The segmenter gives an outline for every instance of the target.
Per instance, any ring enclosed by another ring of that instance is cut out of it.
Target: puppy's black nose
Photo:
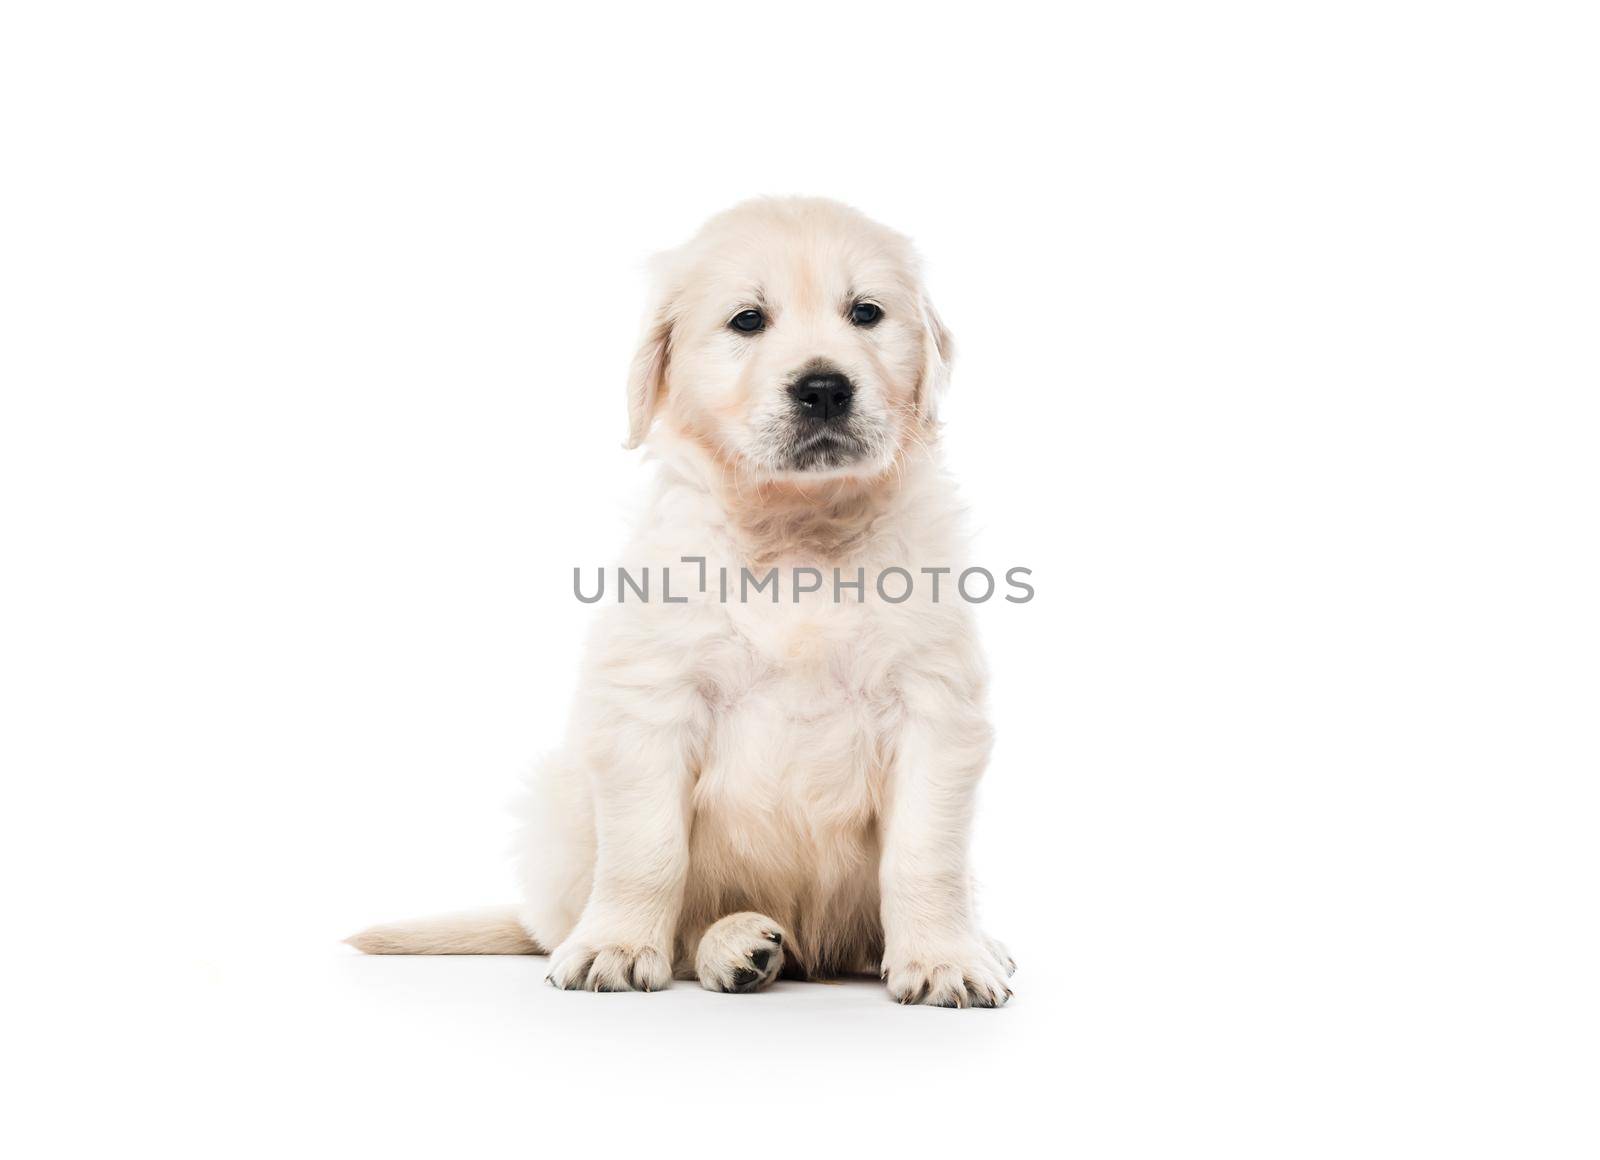
[[[821,422],[841,419],[848,414],[854,394],[854,386],[844,374],[830,371],[806,374],[788,390],[799,412],[806,418]]]

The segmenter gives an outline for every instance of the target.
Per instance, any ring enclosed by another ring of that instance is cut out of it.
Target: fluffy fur
[[[984,668],[968,608],[949,591],[936,603],[921,567],[964,567],[965,545],[958,506],[938,461],[935,405],[947,379],[952,343],[926,296],[909,242],[850,209],[821,199],[772,199],[743,204],[710,221],[693,241],[658,260],[655,294],[628,386],[631,444],[647,443],[660,467],[652,502],[622,562],[629,569],[671,570],[676,603],[631,601],[605,607],[590,644],[565,746],[530,779],[518,845],[523,904],[515,922],[502,913],[373,928],[350,941],[371,953],[550,953],[549,981],[565,990],[661,989],[675,973],[715,990],[758,990],[777,978],[880,972],[896,1000],[948,1006],[996,1006],[1008,999],[1009,956],[977,927],[967,854],[975,788],[990,752]],[[856,385],[847,446],[794,467],[791,384],[802,369],[825,362]],[[720,601],[717,576],[778,566],[785,583],[779,600]],[[872,578],[886,567],[904,567],[921,581],[902,605],[878,599]],[[787,569],[815,566],[829,579],[822,591],[793,598]],[[756,336],[730,330],[729,318],[754,305],[770,320]],[[834,602],[833,568],[850,580],[863,568],[867,593]],[[851,303],[866,298],[884,310],[876,326],[851,325]]]

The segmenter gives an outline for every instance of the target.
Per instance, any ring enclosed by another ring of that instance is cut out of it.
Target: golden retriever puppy
[[[1010,957],[978,928],[967,858],[975,790],[990,751],[983,668],[969,609],[952,584],[965,563],[961,513],[939,464],[936,406],[951,365],[951,341],[922,288],[915,253],[906,239],[834,201],[766,198],[729,209],[656,263],[654,297],[627,387],[631,445],[647,445],[659,466],[655,491],[591,642],[565,746],[531,778],[519,841],[522,908],[376,927],[350,940],[367,953],[549,953],[549,982],[568,990],[656,990],[683,976],[716,991],[757,991],[778,978],[879,972],[899,1002],[994,1007],[1009,999]]]

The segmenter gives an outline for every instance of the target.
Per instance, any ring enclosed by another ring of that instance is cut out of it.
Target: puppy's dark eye
[[[766,324],[766,319],[760,310],[753,309],[747,309],[735,315],[729,322],[730,327],[741,332],[752,333],[762,330]]]
[[[868,302],[858,302],[851,309],[850,317],[853,324],[862,327],[870,327],[874,325],[881,319],[883,312],[881,308],[875,304]]]

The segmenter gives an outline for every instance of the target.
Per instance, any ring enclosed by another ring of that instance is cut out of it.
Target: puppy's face
[[[691,243],[662,260],[662,291],[636,362],[629,394],[635,444],[645,435],[655,414],[702,452],[747,476],[765,480],[878,476],[889,470],[900,450],[931,422],[933,399],[948,365],[950,342],[921,289],[914,256],[907,241],[835,202],[794,199],[747,203],[713,220]]]

